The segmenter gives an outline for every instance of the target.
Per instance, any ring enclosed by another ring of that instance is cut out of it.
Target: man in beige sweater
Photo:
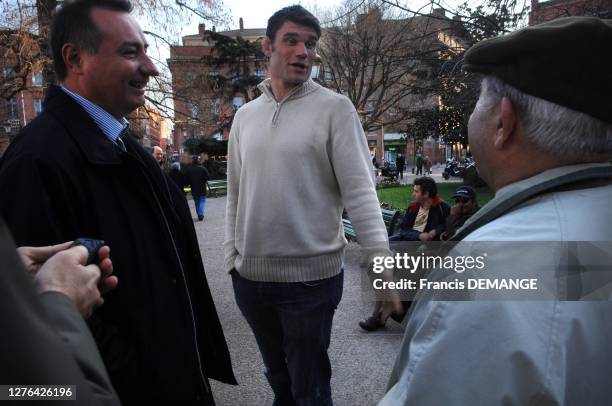
[[[371,175],[372,166],[364,134],[356,110],[347,98],[323,88],[309,79],[321,30],[316,18],[300,6],[291,6],[276,12],[269,20],[263,48],[269,59],[270,78],[259,85],[263,95],[244,106],[236,113],[229,139],[228,192],[225,249],[226,268],[232,275],[237,304],[253,330],[265,364],[267,377],[275,395],[275,405],[331,405],[331,367],[327,352],[330,342],[332,319],[342,294],[344,248],[346,244],[341,223],[341,213],[346,207],[365,255],[389,255],[387,235]]]

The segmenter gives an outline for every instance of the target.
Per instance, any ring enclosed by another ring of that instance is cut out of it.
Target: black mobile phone
[[[95,264],[99,262],[98,250],[103,246],[106,245],[104,241],[96,239],[86,238],[81,237],[76,239],[70,247],[81,245],[85,247],[88,251],[88,257],[86,265]]]

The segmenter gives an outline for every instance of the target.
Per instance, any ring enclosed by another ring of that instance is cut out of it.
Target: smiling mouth
[[[128,82],[129,85],[130,86],[141,91],[144,91],[147,84],[147,81],[132,81]]]

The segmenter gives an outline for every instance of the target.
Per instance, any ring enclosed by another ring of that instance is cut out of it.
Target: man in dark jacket
[[[415,174],[418,176],[422,175],[422,171],[423,165],[424,163],[422,154],[419,152],[418,152],[415,157],[415,163],[416,169]]]
[[[136,107],[144,105],[144,91],[148,78],[159,73],[146,54],[147,44],[138,23],[130,16],[131,4],[125,0],[82,0],[65,4],[55,15],[51,32],[55,69],[62,86],[50,88],[41,114],[27,126],[9,147],[0,163],[0,210],[19,245],[48,245],[85,236],[104,240],[112,247],[115,272],[122,283],[106,297],[105,305],[96,311],[88,321],[114,386],[124,405],[154,403],[190,405],[213,404],[208,377],[235,384],[227,348],[206,279],[190,212],[182,193],[162,172],[155,160],[127,133],[124,117]]]
[[[397,169],[400,179],[403,179],[403,175],[405,168],[406,160],[405,162],[405,158],[401,153],[397,155],[396,163]]]
[[[444,232],[446,219],[450,213],[450,206],[437,196],[437,187],[435,181],[429,177],[421,177],[414,180],[413,202],[409,205],[403,218],[399,226],[400,231],[398,235],[393,236],[388,239],[391,241],[425,241],[440,240],[440,235]]]
[[[207,183],[209,176],[207,169],[200,164],[199,156],[196,155],[192,157],[192,165],[187,170],[188,181],[190,185],[196,211],[199,221],[204,220],[205,205],[206,201]]]

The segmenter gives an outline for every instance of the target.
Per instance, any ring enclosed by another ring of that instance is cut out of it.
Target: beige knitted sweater
[[[308,81],[294,89],[279,103],[274,99],[268,79],[259,85],[264,94],[245,105],[236,113],[230,134],[228,165],[228,186],[225,249],[226,270],[236,269],[243,277],[254,281],[287,282],[309,281],[328,278],[338,274],[343,266],[343,252],[346,244],[341,221],[342,210],[345,206],[366,256],[390,254],[387,236],[372,178],[372,165],[365,137],[356,111],[348,98],[326,89],[312,81]]]

